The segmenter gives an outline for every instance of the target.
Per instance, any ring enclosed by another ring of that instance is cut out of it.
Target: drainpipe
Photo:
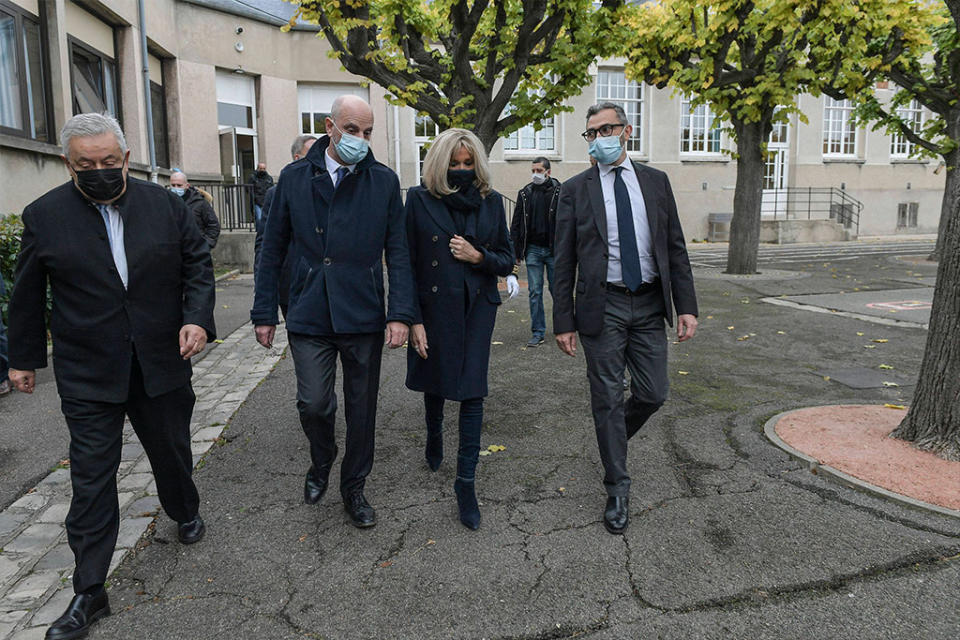
[[[399,106],[393,105],[394,137],[395,165],[396,165],[395,170],[397,174],[399,182],[402,188],[403,183],[400,177],[401,173],[400,168],[400,143],[399,120]]]
[[[154,125],[152,115],[152,108],[149,71],[149,57],[147,45],[144,0],[138,0],[139,25],[141,44],[142,70],[144,89],[144,99],[147,130],[147,138],[149,154],[150,172],[150,182],[158,183],[158,174],[156,160],[156,152],[154,140]]]

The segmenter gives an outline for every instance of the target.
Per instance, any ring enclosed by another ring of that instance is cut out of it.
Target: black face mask
[[[125,181],[122,168],[109,168],[107,169],[94,169],[75,172],[77,177],[76,182],[81,191],[91,199],[101,201],[109,201],[117,197],[124,191]]]
[[[458,188],[461,192],[466,190],[473,186],[476,176],[475,170],[470,169],[468,170],[448,170],[447,175],[447,182],[452,187]]]

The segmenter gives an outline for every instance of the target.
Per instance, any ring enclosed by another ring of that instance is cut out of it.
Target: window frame
[[[647,140],[643,130],[646,113],[646,92],[647,84],[638,82],[627,78],[623,68],[606,67],[598,69],[596,81],[596,102],[612,102],[623,107],[629,121],[632,117],[628,105],[637,104],[636,122],[628,122],[633,126],[633,132],[626,145],[628,153],[637,156],[647,156],[644,146]],[[632,85],[636,85],[638,98],[617,98],[609,96],[601,96],[601,73],[617,74],[623,78],[625,93]]]
[[[682,159],[714,159],[723,158],[723,149],[724,137],[722,120],[713,111],[709,103],[694,105],[690,104],[694,101],[694,96],[682,95],[680,101],[679,146],[679,154]],[[695,138],[694,121],[701,118],[704,122],[703,129],[704,150],[696,150],[692,148]],[[701,108],[706,110],[706,114],[697,114],[696,111]],[[716,150],[705,148],[715,142]],[[691,136],[685,136],[684,131],[688,121],[687,129]],[[707,116],[712,116],[710,126],[706,122]],[[711,139],[715,131],[715,141]],[[686,150],[685,145],[690,145]]]
[[[840,158],[844,159],[859,158],[860,135],[859,128],[851,122],[851,115],[854,108],[849,99],[838,101],[829,96],[825,96],[822,114],[822,126],[821,147],[822,157],[826,159]],[[828,122],[833,123],[835,118],[828,119],[827,115],[829,110],[838,110],[844,116],[841,120],[843,126],[836,130],[832,127],[828,128]],[[852,151],[845,151],[846,144],[844,138],[848,129],[852,129],[852,140],[850,144]],[[835,144],[839,145],[840,151],[835,151],[830,150]],[[833,133],[839,133],[839,138],[835,141],[833,137]]]
[[[16,67],[20,79],[28,79],[29,71],[24,53],[26,42],[24,36],[24,22],[28,21],[38,28],[41,74],[41,93],[43,100],[43,120],[46,130],[45,136],[36,137],[31,134],[33,123],[30,114],[30,98],[28,84],[24,82],[18,82],[18,88],[22,118],[22,127],[17,128],[0,125],[0,134],[8,135],[52,144],[54,133],[52,107],[52,89],[50,77],[49,53],[46,44],[49,38],[45,13],[42,9],[39,16],[35,16],[24,8],[7,0],[0,0],[0,11],[14,18]]]
[[[536,155],[549,156],[554,156],[559,153],[558,148],[559,128],[557,115],[538,121],[542,123],[548,120],[552,121],[550,127],[553,132],[553,144],[551,148],[540,148],[540,135],[547,127],[543,126],[539,129],[534,128],[534,124],[530,123],[523,126],[512,132],[503,138],[503,150],[505,155],[525,157]],[[529,147],[521,146],[522,137],[521,132],[528,129],[532,129],[534,143],[534,147]],[[512,140],[516,141],[516,147],[509,147],[508,144]]]
[[[917,144],[911,141],[899,131],[891,135],[890,154],[891,159],[898,160],[908,159],[915,156]],[[917,117],[912,121],[915,126],[914,131],[918,133],[922,129],[924,121],[924,110],[919,101],[914,98],[907,106],[898,107],[895,111],[897,116],[905,120],[903,113],[913,114]],[[905,151],[897,151],[898,146],[905,148]]]
[[[416,182],[418,185],[422,177],[422,173],[424,158],[424,151],[425,146],[431,143],[442,130],[439,125],[429,116],[422,116],[414,112],[413,131],[413,135],[412,139],[415,151],[415,160],[417,169],[416,174]],[[431,125],[433,129],[433,135],[420,135],[418,130],[422,123],[428,133]]]
[[[164,85],[150,79],[151,101],[151,106],[154,111],[157,104],[161,105],[160,110],[160,114],[162,119],[163,129],[162,136],[158,138],[157,121],[156,114],[151,114],[153,122],[154,146],[157,166],[164,168],[170,168],[170,156],[169,133],[168,126],[169,122],[167,114],[166,93]],[[166,164],[161,163],[160,153],[161,143],[165,158]],[[159,91],[160,101],[154,101],[154,89]]]
[[[71,111],[75,110],[75,103],[74,47],[79,48],[86,53],[100,58],[102,64],[107,61],[112,65],[113,73],[114,98],[116,105],[116,114],[112,114],[122,126],[122,105],[120,97],[119,68],[116,59],[85,43],[69,33],[67,37],[68,49],[68,63],[70,71],[70,87]],[[114,34],[115,48],[116,50],[116,31],[112,25],[108,25]],[[106,95],[106,87],[103,94]],[[100,80],[103,82],[103,75]],[[75,111],[73,115],[78,115]]]

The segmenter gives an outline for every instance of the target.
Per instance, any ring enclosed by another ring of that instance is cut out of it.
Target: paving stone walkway
[[[42,640],[48,625],[63,612],[73,595],[71,581],[75,560],[67,543],[64,521],[71,499],[69,468],[57,468],[30,491],[0,513],[0,640]],[[205,357],[194,364],[193,386],[197,397],[191,428],[194,463],[200,463],[205,453],[215,445],[228,421],[250,392],[265,378],[282,355],[287,343],[286,331],[280,326],[272,349],[264,349],[257,343],[251,326],[246,324],[235,331]],[[124,429],[124,442],[118,476],[118,485],[121,520],[117,545],[110,567],[111,574],[161,513],[155,484],[148,459],[128,421]]]

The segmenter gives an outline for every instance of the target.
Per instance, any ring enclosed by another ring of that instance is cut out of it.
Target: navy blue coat
[[[387,321],[414,322],[413,282],[398,178],[392,170],[376,161],[371,151],[335,189],[323,158],[331,138],[324,136],[311,147],[305,158],[286,166],[280,175],[264,233],[251,320],[256,325],[277,325],[278,289],[284,257],[292,250],[289,308],[286,319],[288,331],[311,335],[382,332]],[[382,260],[385,252],[389,275],[389,302],[385,310]]]
[[[507,276],[512,272],[514,261],[502,198],[496,191],[487,195],[478,211],[468,215],[464,234],[485,257],[479,265],[471,265],[454,259],[449,250],[449,242],[457,232],[452,216],[442,202],[421,186],[408,190],[406,202],[407,231],[417,290],[415,323],[424,323],[429,348],[427,360],[420,358],[415,349],[409,347],[406,386],[412,390],[432,393],[456,401],[486,396],[490,346],[497,308],[501,302],[496,276]]]

